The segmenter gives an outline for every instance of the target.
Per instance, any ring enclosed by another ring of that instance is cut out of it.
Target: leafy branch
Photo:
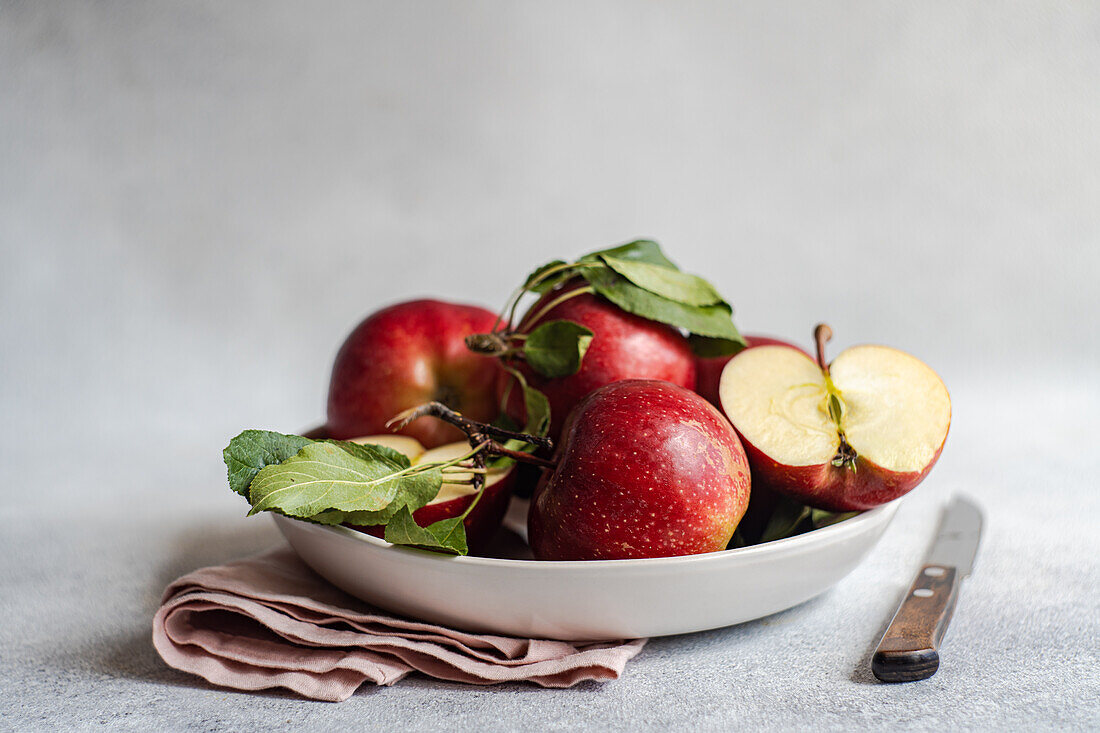
[[[384,446],[331,440],[316,440],[268,431],[248,430],[235,437],[223,452],[231,489],[250,500],[250,515],[265,511],[328,525],[383,526],[386,541],[460,555],[468,554],[464,522],[484,495],[488,458],[519,460],[545,467],[553,465],[551,461],[516,450],[515,445],[531,445],[551,451],[553,444],[548,438],[472,421],[440,403],[432,402],[395,417],[397,429],[418,417],[435,416],[461,428],[472,446],[467,453],[451,460],[413,464],[406,455]],[[437,496],[444,482],[471,484],[474,496],[461,514],[420,528],[413,514]],[[458,479],[460,472],[469,478]]]
[[[564,320],[542,320],[564,301],[594,293],[629,313],[678,328],[689,335],[692,349],[703,356],[731,355],[746,345],[732,320],[732,308],[710,283],[698,276],[682,272],[653,241],[639,240],[615,247],[593,252],[571,262],[556,259],[534,270],[507,301],[490,333],[470,335],[465,342],[472,351],[501,358],[505,363],[524,362],[534,372],[546,378],[566,377],[578,371],[595,334],[580,324]],[[544,434],[531,426],[531,405],[539,408],[546,398],[519,376],[519,372],[509,367],[528,404],[528,432]],[[517,323],[516,316],[520,304],[526,296],[535,296],[539,299]]]

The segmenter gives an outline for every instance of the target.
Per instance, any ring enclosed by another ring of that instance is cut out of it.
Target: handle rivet
[[[946,572],[945,568],[939,567],[929,567],[924,570],[924,575],[932,577],[938,577],[943,576]]]
[[[913,591],[913,596],[924,598],[934,595],[934,591],[930,589],[924,588],[919,588]]]

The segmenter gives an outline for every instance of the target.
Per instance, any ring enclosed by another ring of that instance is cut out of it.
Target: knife
[[[939,668],[939,648],[953,613],[961,580],[970,574],[978,548],[982,527],[982,515],[975,503],[957,496],[944,511],[937,535],[920,570],[905,596],[872,657],[872,671],[877,678],[885,682],[906,682],[929,678]]]

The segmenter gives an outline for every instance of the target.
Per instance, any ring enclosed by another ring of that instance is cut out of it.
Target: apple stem
[[[519,440],[547,450],[553,450],[553,441],[549,438],[508,430],[467,418],[440,402],[429,402],[399,414],[386,424],[396,431],[404,427],[415,419],[428,416],[435,417],[456,426],[466,434],[472,447],[476,449],[481,448],[474,457],[476,468],[484,468],[484,455],[507,457],[519,461],[546,468],[552,468],[556,466],[555,462],[521,451],[512,450],[501,444],[498,440]]]
[[[528,292],[536,292],[535,287],[543,283],[548,279],[577,266],[577,263],[561,263],[552,267],[547,268],[531,281],[525,283],[510,295],[504,307],[493,326],[492,332],[496,333],[506,330],[500,326],[504,324],[507,329],[515,323],[516,310],[523,295]],[[504,313],[508,313],[507,322],[504,317]]]
[[[832,460],[833,465],[839,467],[847,467],[855,471],[857,454],[848,442],[843,427],[843,414],[844,410],[839,391],[832,382],[828,364],[825,359],[824,351],[826,343],[830,341],[833,335],[832,329],[826,324],[822,323],[816,326],[814,330],[817,362],[824,375],[827,393],[826,400],[826,410],[836,426],[839,439],[838,451]]]
[[[526,283],[510,295],[503,309],[498,315],[490,332],[467,335],[465,345],[472,352],[505,360],[524,358],[523,345],[529,329],[553,309],[572,298],[595,292],[591,285],[573,288],[553,298],[536,312],[529,310],[517,324],[515,319],[517,307],[525,293],[537,293],[537,286],[552,277],[556,277],[569,270],[583,267],[583,263],[562,263],[548,268],[537,277]]]
[[[495,333],[480,333],[476,334],[471,334],[465,337],[465,344],[470,351],[480,354],[495,356],[503,354],[508,348],[505,338],[501,334]]]
[[[817,363],[827,378],[829,375],[829,366],[825,359],[825,344],[830,341],[833,335],[832,329],[826,324],[822,323],[816,326],[814,330],[814,337],[816,345],[816,351]]]
[[[536,314],[526,314],[515,331],[525,333],[527,328],[536,323],[548,313],[569,299],[594,292],[594,288],[590,286],[585,286],[572,289],[552,300],[543,307]]]
[[[486,437],[508,440],[517,439],[549,450],[553,450],[553,441],[547,438],[509,430],[467,418],[444,404],[433,401],[405,411],[389,421],[386,425],[396,431],[401,429],[414,420],[426,416],[436,417],[457,427],[467,434],[477,433]]]
[[[509,297],[503,309],[497,316],[492,328],[494,334],[509,328],[514,317],[516,307],[526,288],[522,286],[514,291]],[[505,320],[505,313],[508,313],[508,320]]]
[[[511,458],[517,461],[551,469],[556,468],[557,464],[555,461],[542,458],[526,452],[513,450],[494,442],[489,445],[487,449],[491,454]]]

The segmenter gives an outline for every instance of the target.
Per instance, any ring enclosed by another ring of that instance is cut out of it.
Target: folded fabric
[[[153,622],[153,644],[167,665],[200,676],[216,685],[247,691],[283,687],[313,700],[344,701],[364,682],[390,686],[414,670],[439,679],[483,685],[524,680],[546,687],[568,687],[583,681],[616,679],[646,641],[572,642],[519,638],[467,632],[405,618],[375,608],[340,591],[315,574],[290,548],[285,546],[254,557],[192,572],[169,584]]]

